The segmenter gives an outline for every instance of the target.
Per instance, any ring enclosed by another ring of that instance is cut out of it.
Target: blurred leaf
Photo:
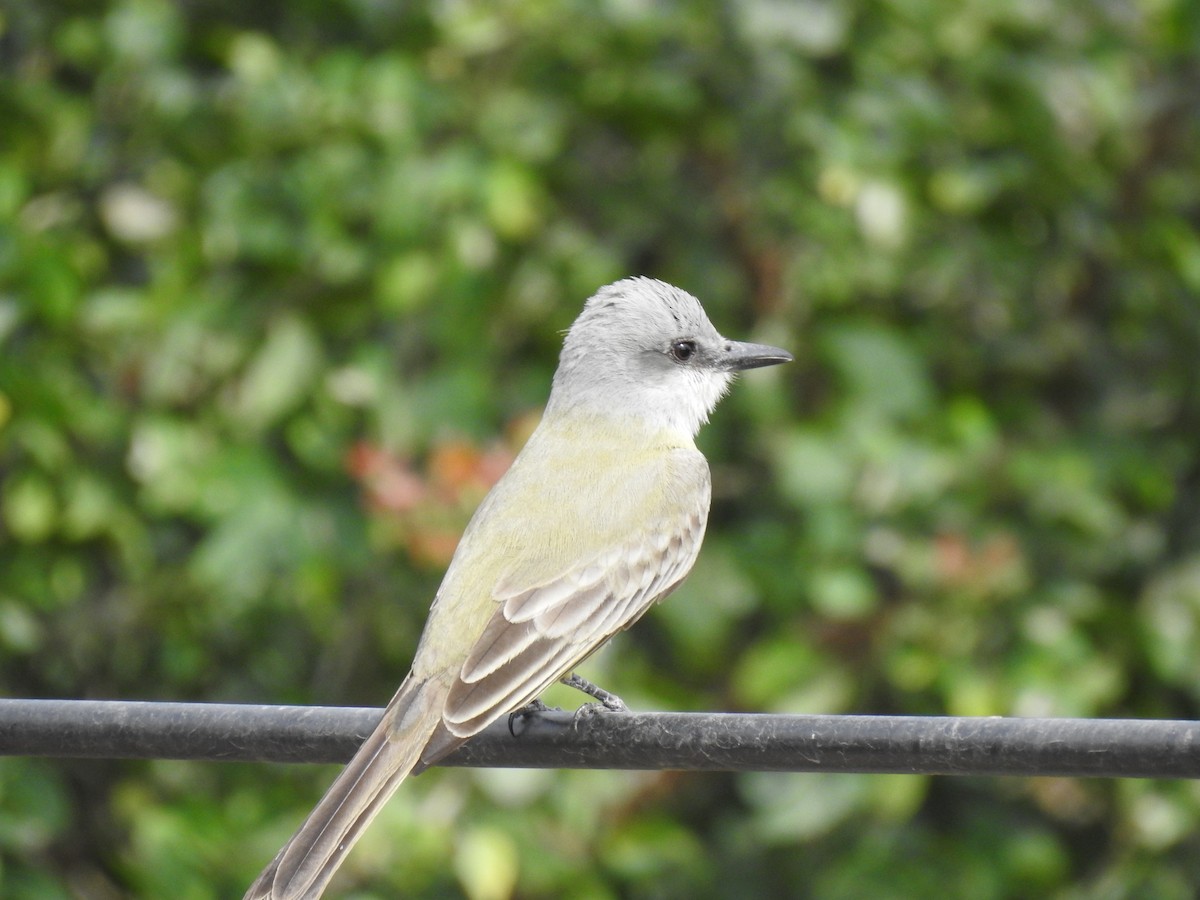
[[[4,521],[11,534],[20,540],[32,543],[44,541],[58,526],[58,503],[51,486],[45,478],[32,474],[5,480],[2,505]]]
[[[469,900],[505,900],[512,895],[517,880],[518,864],[516,849],[511,838],[503,832],[495,829],[475,828],[466,832],[459,841],[455,859],[455,868]]]
[[[1181,561],[1178,566],[1164,571],[1147,585],[1140,601],[1146,612],[1145,625],[1146,656],[1153,669],[1170,682],[1191,690],[1200,689],[1200,656],[1195,651],[1200,642],[1200,559],[1192,558]]]
[[[823,338],[832,362],[844,379],[853,402],[859,407],[892,417],[908,418],[927,414],[933,403],[933,390],[921,361],[901,335],[875,327],[863,325],[846,325],[829,331]]]
[[[290,410],[308,393],[318,370],[321,352],[318,340],[303,320],[289,316],[275,321],[271,326],[261,347],[237,386],[233,412],[240,419],[258,429],[265,429]]]

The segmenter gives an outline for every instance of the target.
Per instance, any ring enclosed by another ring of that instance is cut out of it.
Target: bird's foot
[[[620,697],[599,687],[576,674],[572,674],[561,679],[561,683],[581,691],[595,699],[599,703],[586,704],[577,712],[576,719],[583,710],[591,708],[598,712],[600,707],[607,711],[618,712],[628,711],[628,707]]]
[[[514,722],[518,719],[533,715],[551,711],[558,711],[562,708],[554,707],[550,707],[539,699],[534,699],[533,701],[509,714],[508,721],[508,730],[513,737],[517,737],[514,728]]]
[[[582,705],[576,709],[572,717],[571,725],[574,730],[580,723],[615,712],[627,711],[627,707],[615,708],[607,706],[601,702],[590,702]]]

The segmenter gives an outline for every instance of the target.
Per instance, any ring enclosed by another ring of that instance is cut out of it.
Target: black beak
[[[744,342],[726,341],[723,347],[716,355],[717,367],[724,370],[737,371],[775,365],[792,361],[794,356],[787,351],[773,346]]]

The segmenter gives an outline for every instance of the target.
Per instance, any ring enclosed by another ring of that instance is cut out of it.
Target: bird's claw
[[[508,729],[511,736],[516,737],[516,733],[514,729],[514,722],[519,718],[551,711],[556,711],[562,709],[557,707],[553,708],[547,705],[539,699],[534,700],[509,714],[508,719]]]
[[[610,695],[610,700],[586,703],[577,708],[572,718],[572,728],[577,727],[580,722],[610,713],[621,713],[628,712],[628,706],[615,695]]]

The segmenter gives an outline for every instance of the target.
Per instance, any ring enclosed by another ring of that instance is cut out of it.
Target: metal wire
[[[850,716],[603,712],[577,717],[571,713],[547,712],[524,715],[494,724],[441,764],[459,766],[807,772],[848,772],[986,775],[1200,778],[1200,721]],[[99,701],[17,700],[0,700],[0,755],[23,756],[336,763],[346,761],[380,718],[380,709]]]

